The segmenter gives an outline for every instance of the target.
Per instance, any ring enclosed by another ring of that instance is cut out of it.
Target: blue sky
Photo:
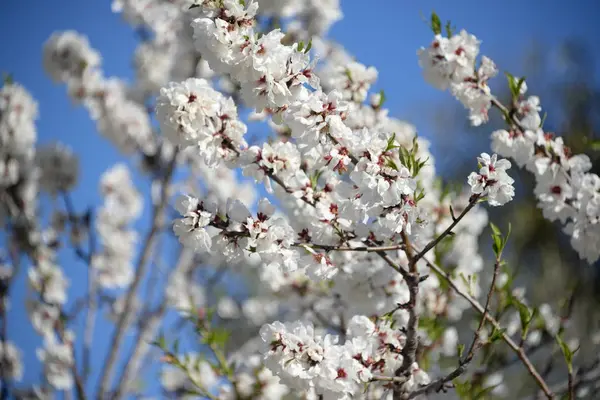
[[[534,40],[544,44],[557,43],[568,37],[582,38],[595,56],[600,55],[597,27],[600,6],[595,1],[509,0],[488,2],[480,1],[450,1],[343,0],[344,19],[332,27],[331,36],[341,43],[365,65],[374,65],[379,71],[379,80],[375,89],[385,89],[391,114],[412,122],[424,137],[433,129],[430,104],[440,104],[449,99],[449,94],[438,92],[423,82],[416,58],[416,49],[431,42],[431,35],[425,19],[434,9],[443,20],[450,19],[457,28],[465,28],[482,40],[482,53],[494,59],[500,68],[519,76],[523,53]],[[80,157],[81,172],[79,185],[74,193],[74,200],[79,210],[99,203],[97,177],[111,165],[122,158],[97,132],[86,111],[70,103],[64,86],[56,85],[44,74],[41,61],[41,47],[53,31],[72,29],[88,35],[91,45],[102,53],[104,73],[132,79],[131,57],[137,41],[131,29],[118,15],[112,14],[109,0],[84,1],[80,0],[3,0],[0,4],[0,71],[11,73],[15,79],[27,88],[39,102],[40,118],[37,125],[39,142],[46,143],[57,140],[68,144]],[[14,289],[8,335],[25,353],[25,382],[32,383],[38,379],[40,370],[36,363],[34,348],[39,345],[39,339],[33,334],[21,304],[25,294],[24,273]],[[60,257],[65,273],[70,276],[74,293],[79,293],[84,283],[84,266],[67,254]],[[95,370],[97,371],[106,349],[109,330],[101,325],[96,332]],[[452,162],[452,156],[433,144],[434,156],[442,163]],[[142,192],[147,193],[147,183],[139,181]]]

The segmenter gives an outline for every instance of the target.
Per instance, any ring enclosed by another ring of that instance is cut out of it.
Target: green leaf
[[[166,339],[163,333],[161,333],[158,338],[153,344],[158,347],[164,351],[167,351]]]
[[[599,139],[588,140],[589,146],[590,149],[594,151],[600,151],[600,139]]]
[[[506,328],[498,329],[495,327],[494,327],[492,332],[488,339],[489,343],[493,343],[501,339],[506,331]]]
[[[556,335],[556,339],[560,347],[566,362],[568,369],[569,373],[573,373],[572,361],[573,357],[573,353],[568,346],[564,340],[558,335]]]
[[[229,339],[230,333],[226,329],[220,328],[216,328],[208,332],[204,340],[207,344],[211,345],[215,345],[219,347],[224,347]]]
[[[500,259],[503,251],[507,243],[511,233],[512,227],[509,222],[508,228],[508,232],[506,236],[503,236],[499,228],[494,224],[490,222],[490,226],[492,230],[493,248],[495,254],[497,259]]]
[[[518,98],[519,94],[519,87],[518,82],[515,77],[511,74],[507,72],[505,72],[505,74],[507,78],[510,91],[513,101],[514,101]]]
[[[438,15],[434,12],[432,12],[431,17],[430,23],[431,25],[430,26],[432,30],[435,35],[441,34],[442,30],[441,20],[440,19]]]
[[[311,50],[312,46],[312,38],[311,38],[308,43],[305,50],[304,49],[304,53],[308,53]]]
[[[302,52],[304,48],[304,44],[303,41],[301,41],[298,43],[297,50],[300,52]]]
[[[519,300],[513,297],[513,303],[516,307],[518,311],[520,317],[522,332],[522,334],[526,334],[530,323],[532,322],[533,313],[526,305]]]
[[[457,351],[459,359],[462,358],[465,349],[465,345],[461,343],[462,344],[458,344],[457,349]]]
[[[386,163],[387,166],[397,171],[400,169],[398,167],[392,159],[388,159]]]
[[[394,143],[396,135],[394,132],[391,137],[388,138],[386,149],[385,151],[389,151],[397,147]]]
[[[520,94],[522,86],[525,81],[525,77],[521,77],[518,81],[516,87],[516,95],[517,97],[521,95]]]
[[[452,37],[455,31],[455,27],[451,26],[451,21],[449,19],[446,23],[445,28],[447,37],[450,38]]]
[[[493,235],[501,236],[502,235],[500,230],[494,223],[490,222],[490,228],[492,229]]]
[[[382,88],[379,93],[380,97],[379,102],[377,105],[377,108],[381,108],[385,102],[386,100],[385,92]]]

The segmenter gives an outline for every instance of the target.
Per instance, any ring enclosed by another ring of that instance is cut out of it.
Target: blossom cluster
[[[127,286],[133,278],[133,272],[132,259],[135,253],[137,241],[137,233],[129,225],[140,215],[143,205],[143,201],[139,193],[134,186],[128,168],[123,164],[117,164],[103,174],[100,184],[100,188],[104,199],[104,204],[98,213],[96,220],[96,229],[102,243],[102,250],[93,256],[92,261],[95,277],[100,286],[106,288],[121,288]]]
[[[214,165],[222,160],[231,161],[237,157],[241,149],[247,146],[242,136],[246,133],[246,126],[237,119],[237,108],[231,98],[226,98],[220,93],[214,90],[206,80],[194,78],[190,78],[182,83],[172,83],[166,88],[161,89],[161,94],[157,100],[157,116],[161,124],[163,134],[174,144],[183,148],[193,146],[209,166]]]
[[[402,364],[403,358],[401,354],[405,339],[404,336],[384,322],[375,323],[365,316],[355,316],[349,323],[345,344],[338,344],[338,338],[329,334],[322,335],[317,333],[312,325],[300,322],[288,323],[276,322],[262,326],[260,334],[265,344],[266,360],[265,365],[282,377],[288,385],[301,389],[313,389],[318,394],[324,394],[329,398],[332,392],[350,396],[358,394],[363,390],[363,385],[371,380],[375,374],[388,375],[393,374]],[[429,376],[415,364],[411,368],[411,377],[405,384],[408,391],[414,387],[429,383]]]
[[[37,189],[37,171],[34,164],[35,152],[34,148],[37,137],[35,122],[38,116],[38,105],[27,90],[17,83],[6,82],[0,89],[0,189],[5,190],[9,189],[12,194],[12,204],[7,207],[18,207],[21,211],[30,216],[35,212],[36,204],[35,200]],[[3,220],[4,206],[0,213],[0,221]]]
[[[479,125],[488,121],[488,111],[493,104],[504,114],[508,128],[495,131],[491,134],[492,150],[502,156],[512,158],[518,166],[525,168],[534,175],[536,183],[534,192],[545,218],[551,221],[560,221],[565,232],[570,236],[572,245],[581,257],[591,263],[595,262],[600,256],[600,177],[590,172],[592,165],[587,155],[573,155],[562,139],[543,129],[540,100],[537,96],[526,96],[528,89],[525,80],[509,76],[514,105],[510,111],[498,103],[486,82],[497,74],[497,69],[492,60],[483,56],[477,69],[476,62],[479,51],[479,39],[463,30],[457,34],[447,38],[438,33],[429,47],[420,49],[418,53],[420,64],[423,68],[425,79],[434,86],[442,90],[449,88],[458,100],[470,109],[470,118],[473,125]],[[470,181],[473,188],[476,182]]]
[[[45,70],[54,81],[66,84],[70,96],[74,102],[82,104],[89,112],[92,119],[96,121],[99,132],[113,143],[121,151],[127,155],[139,150],[142,154],[153,154],[157,151],[149,116],[144,106],[132,100],[124,82],[116,78],[109,78],[105,77],[101,68],[101,58],[98,52],[90,47],[87,38],[73,31],[55,32],[44,45],[43,61]]]

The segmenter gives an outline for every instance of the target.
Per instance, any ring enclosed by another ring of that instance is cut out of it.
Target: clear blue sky
[[[429,43],[431,34],[424,19],[434,9],[444,20],[450,19],[457,28],[465,28],[483,40],[482,52],[494,59],[502,70],[509,70],[518,76],[523,52],[534,39],[545,44],[557,43],[568,36],[583,39],[596,56],[600,56],[597,25],[600,14],[600,5],[595,1],[510,0],[496,1],[454,1],[342,0],[345,19],[333,26],[331,34],[364,64],[377,66],[379,77],[376,89],[385,89],[391,114],[413,122],[425,138],[432,127],[431,116],[423,105],[444,100],[450,95],[438,92],[423,82],[415,53],[418,48]],[[114,75],[132,79],[131,57],[137,43],[130,27],[117,15],[111,13],[109,0],[3,0],[0,4],[0,71],[9,72],[33,94],[40,104],[40,117],[38,127],[39,142],[45,143],[58,140],[70,145],[81,158],[81,180],[73,198],[79,209],[99,204],[97,178],[108,166],[122,158],[97,133],[86,111],[71,104],[64,86],[53,84],[43,72],[41,60],[42,43],[56,30],[74,29],[87,35],[92,46],[99,50],[103,57],[103,66],[107,76]],[[25,280],[18,279],[10,314],[9,336],[25,353],[25,382],[36,382],[40,372],[34,352],[40,341],[31,329],[22,305]],[[62,253],[61,259],[65,273],[71,277],[72,294],[81,293],[84,266]],[[100,326],[95,334],[98,339],[94,370],[98,370],[107,346],[108,329]],[[451,162],[451,156],[436,148],[434,143],[434,157]],[[140,183],[146,193],[145,184]]]

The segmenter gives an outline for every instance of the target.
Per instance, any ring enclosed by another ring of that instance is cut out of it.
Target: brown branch
[[[106,398],[106,394],[109,389],[110,383],[119,352],[119,349],[125,333],[133,305],[133,300],[145,274],[153,245],[162,224],[168,201],[168,187],[175,169],[177,156],[177,150],[167,168],[163,181],[160,200],[153,208],[152,217],[152,225],[145,237],[136,267],[135,277],[126,294],[124,306],[111,340],[108,354],[105,361],[96,398],[101,399]]]
[[[408,259],[409,265],[409,272],[402,276],[408,286],[409,294],[409,299],[408,304],[402,306],[409,312],[409,318],[406,330],[406,341],[401,353],[403,357],[402,365],[395,371],[395,377],[404,376],[406,379],[410,375],[411,369],[415,361],[419,343],[419,339],[417,333],[419,322],[419,316],[416,309],[417,298],[419,290],[420,277],[417,270],[415,257],[410,239],[403,229],[401,235],[405,249],[405,253]],[[396,385],[393,394],[393,399],[401,398],[400,386]]]
[[[388,246],[355,246],[357,247],[345,246],[325,245],[306,243],[294,243],[293,246],[298,247],[310,247],[308,248],[323,250],[329,252],[329,251],[348,252],[381,252],[399,250],[405,250],[405,244],[392,245]]]

